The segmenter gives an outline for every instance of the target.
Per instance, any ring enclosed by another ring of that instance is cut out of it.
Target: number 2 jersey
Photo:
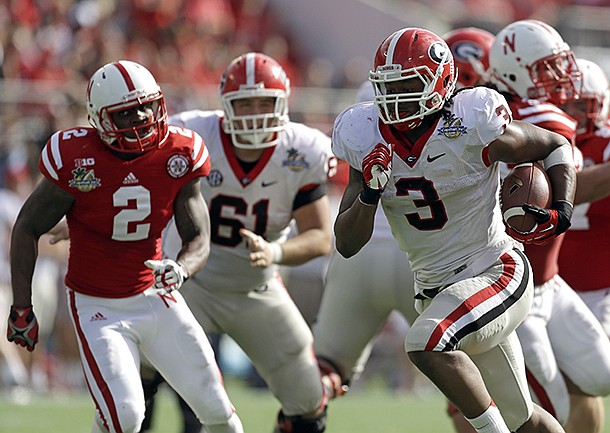
[[[483,272],[505,252],[519,244],[506,234],[499,205],[499,165],[490,163],[487,157],[487,145],[501,135],[512,118],[506,100],[498,93],[490,89],[479,87],[458,92],[434,126],[414,144],[408,142],[379,120],[376,106],[369,102],[354,105],[339,115],[335,122],[332,140],[333,151],[338,158],[345,160],[358,171],[362,171],[362,159],[379,143],[394,147],[391,179],[382,194],[381,203],[400,248],[407,253],[415,274],[416,290],[436,289]]]
[[[312,202],[324,195],[323,186],[336,169],[336,160],[331,153],[329,137],[317,130],[295,122],[289,122],[281,133],[279,143],[265,150],[257,163],[245,171],[235,155],[230,137],[222,131],[223,112],[219,111],[192,110],[172,116],[170,122],[193,130],[202,136],[209,151],[212,165],[210,175],[201,182],[202,192],[209,209],[211,224],[211,249],[209,258],[204,268],[193,278],[207,289],[223,291],[247,292],[262,286],[275,275],[278,267],[274,265],[263,268],[254,268],[250,266],[249,256],[250,252],[239,232],[239,228],[245,228],[262,236],[269,242],[287,240],[294,209]]]
[[[65,281],[69,288],[88,295],[111,298],[128,297],[146,290],[155,282],[152,271],[143,264],[147,259],[162,259],[161,233],[173,215],[174,200],[182,187],[193,179],[208,175],[210,168],[209,154],[201,137],[192,131],[170,126],[168,137],[161,147],[151,150],[128,162],[115,156],[99,137],[96,128],[82,127],[56,132],[47,142],[41,154],[38,164],[43,176],[76,198],[66,216],[70,234],[70,246],[68,268]]]

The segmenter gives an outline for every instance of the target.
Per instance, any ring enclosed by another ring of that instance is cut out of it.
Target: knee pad
[[[319,416],[311,418],[306,418],[300,415],[292,416],[286,416],[281,410],[278,414],[277,427],[277,432],[282,433],[322,433],[325,431],[326,421],[326,416],[327,408],[325,407]]]

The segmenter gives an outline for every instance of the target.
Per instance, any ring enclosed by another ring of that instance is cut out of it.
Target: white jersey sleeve
[[[504,133],[505,128],[513,119],[509,106],[504,96],[493,90],[485,87],[475,87],[475,88],[464,90],[454,97],[452,110],[455,115],[462,118],[464,124],[470,124],[474,125],[482,143],[488,144]]]
[[[378,112],[376,106],[371,102],[366,102],[353,105],[338,115],[334,123],[332,138],[332,150],[336,157],[347,162],[353,168],[362,171],[362,160],[371,150],[378,141],[378,131],[377,127],[378,119]]]

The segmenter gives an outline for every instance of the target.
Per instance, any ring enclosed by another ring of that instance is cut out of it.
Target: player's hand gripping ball
[[[509,235],[523,243],[528,244],[544,245],[552,238],[564,232],[569,228],[572,211],[572,204],[561,201],[553,203],[552,191],[549,179],[541,165],[537,162],[519,164],[512,169],[503,181],[501,189],[501,205],[503,218]]]

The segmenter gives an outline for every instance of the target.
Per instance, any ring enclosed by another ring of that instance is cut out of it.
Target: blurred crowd
[[[66,83],[85,83],[93,72],[101,65],[120,58],[127,58],[146,65],[161,83],[217,86],[225,64],[244,51],[262,51],[277,59],[287,71],[295,86],[301,83],[300,70],[293,65],[299,60],[291,50],[288,35],[272,23],[277,21],[266,0],[7,0],[0,2],[0,78],[5,79],[2,87],[5,103],[0,105],[0,124],[3,133],[0,139],[0,184],[4,184],[7,176],[22,176],[25,170],[36,170],[31,165],[48,136],[55,130],[86,121],[82,116],[82,86],[65,86]],[[32,80],[31,87],[20,82],[11,85],[12,80]],[[7,100],[10,93],[15,95],[14,101]]]

